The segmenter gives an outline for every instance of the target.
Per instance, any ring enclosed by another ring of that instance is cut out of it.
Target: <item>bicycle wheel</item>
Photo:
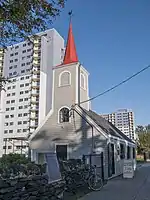
[[[88,180],[88,182],[90,189],[92,189],[94,191],[99,191],[103,186],[103,181],[100,175],[98,174],[94,175],[91,175]]]

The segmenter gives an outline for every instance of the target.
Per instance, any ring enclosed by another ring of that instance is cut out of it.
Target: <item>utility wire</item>
[[[102,96],[107,93],[113,90],[127,82],[138,75],[143,72],[149,68],[150,68],[150,65],[148,65],[148,66],[139,71],[131,76],[127,78],[118,84],[112,87],[97,95],[87,100],[80,102],[80,104],[87,103],[85,102],[91,101],[101,96]]]

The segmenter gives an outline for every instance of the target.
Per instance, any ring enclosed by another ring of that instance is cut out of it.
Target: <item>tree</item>
[[[150,151],[150,132],[146,132],[148,133],[142,133],[138,134],[139,140],[138,149],[139,153],[148,152]]]
[[[0,46],[5,47],[9,44],[16,42],[21,38],[28,38],[28,36],[38,31],[40,31],[44,30],[49,27],[49,23],[50,25],[54,19],[60,14],[61,10],[64,6],[65,2],[65,0],[0,0]]]

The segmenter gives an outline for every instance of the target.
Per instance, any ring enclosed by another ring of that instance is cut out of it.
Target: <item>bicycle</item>
[[[87,181],[88,181],[89,188],[93,190],[93,191],[97,191],[101,190],[101,189],[103,186],[103,181],[99,173],[97,173],[96,166],[95,164],[94,167],[94,168],[90,170],[90,172],[89,177]]]

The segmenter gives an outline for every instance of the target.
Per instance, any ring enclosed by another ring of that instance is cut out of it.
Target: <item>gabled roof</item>
[[[123,133],[111,123],[99,115],[95,112],[91,110],[87,111],[89,110],[83,109],[81,106],[80,109],[82,109],[96,124],[103,130],[108,134],[110,134],[110,135],[118,138],[123,139],[131,143],[135,144],[134,142]]]

